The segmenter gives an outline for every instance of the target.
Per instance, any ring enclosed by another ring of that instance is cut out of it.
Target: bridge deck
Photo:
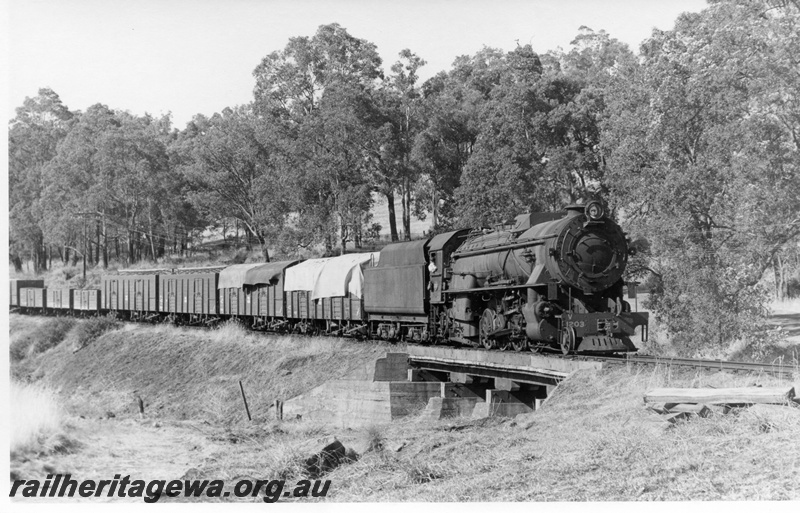
[[[431,346],[409,346],[407,349],[410,367],[445,372],[454,372],[472,375],[508,379],[515,381],[549,385],[555,385],[572,372],[581,369],[600,369],[604,365],[600,362],[567,360],[528,353],[504,352]]]

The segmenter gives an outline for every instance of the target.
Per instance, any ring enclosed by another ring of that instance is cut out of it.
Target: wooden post
[[[243,387],[242,382],[243,381],[239,380],[240,389],[247,415],[249,421],[252,421],[251,414],[250,414],[248,405]]]
[[[283,418],[283,403],[280,399],[276,399],[274,404],[275,410],[276,419],[278,420],[282,420]]]

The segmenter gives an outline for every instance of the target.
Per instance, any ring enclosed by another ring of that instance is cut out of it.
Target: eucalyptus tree
[[[607,179],[614,201],[624,208],[631,229],[648,238],[651,248],[650,268],[658,280],[650,303],[675,340],[689,352],[701,352],[710,347],[722,348],[734,339],[761,340],[767,295],[758,283],[777,254],[800,238],[800,83],[800,11],[791,2],[776,6],[769,2],[734,0],[713,3],[702,12],[680,15],[672,31],[656,31],[642,46],[641,64],[614,83],[608,96],[610,114],[603,137],[608,163]]]
[[[252,239],[256,240],[260,246],[265,262],[270,260],[269,247],[286,222],[288,208],[286,204],[287,178],[282,172],[275,142],[262,127],[250,105],[227,109],[208,118],[198,114],[180,135],[176,144],[182,157],[178,168],[191,187],[186,199],[209,220],[219,220],[225,218],[234,218],[244,226]]]
[[[254,107],[263,128],[276,134],[276,140],[280,141],[284,167],[282,173],[290,183],[293,223],[283,231],[301,247],[317,241],[324,242],[327,252],[332,252],[334,244],[334,233],[339,232],[342,251],[353,230],[368,211],[371,203],[367,160],[369,151],[362,146],[373,138],[366,137],[367,127],[362,118],[368,110],[365,106],[382,77],[381,60],[373,43],[354,37],[338,24],[321,25],[313,37],[292,37],[284,49],[268,54],[255,69]]]
[[[164,243],[160,205],[170,201],[168,184],[173,183],[164,135],[169,129],[169,119],[157,119],[147,115],[140,117],[123,112],[115,112],[101,104],[96,104],[76,116],[76,121],[58,147],[57,153],[48,163],[44,171],[47,184],[43,193],[47,208],[42,211],[42,223],[50,238],[57,238],[63,234],[76,231],[83,224],[84,239],[90,236],[95,240],[91,244],[84,240],[88,260],[109,265],[109,237],[114,238],[117,255],[121,257],[120,238],[125,237],[127,261],[133,262],[149,254],[151,259],[155,259]],[[94,247],[94,258],[90,255]]]
[[[9,122],[9,171],[8,175],[9,213],[9,236],[11,260],[17,271],[21,271],[23,258],[31,257],[35,271],[44,270],[46,263],[45,252],[46,246],[45,235],[40,224],[40,214],[48,209],[41,204],[41,196],[47,181],[43,174],[44,168],[56,154],[58,145],[69,131],[74,115],[61,101],[60,97],[50,89],[45,88],[38,91],[38,95],[32,98],[26,98],[22,106],[16,109],[16,117]],[[67,234],[57,242],[62,250],[73,242],[75,234]]]

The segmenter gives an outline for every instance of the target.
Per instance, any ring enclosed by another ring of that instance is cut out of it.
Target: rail
[[[630,363],[646,365],[672,365],[722,371],[757,372],[791,378],[796,374],[800,374],[800,366],[771,363],[759,363],[721,360],[663,357],[635,354],[616,356],[600,356],[582,355],[560,356],[560,358],[589,360],[615,364],[626,364]]]

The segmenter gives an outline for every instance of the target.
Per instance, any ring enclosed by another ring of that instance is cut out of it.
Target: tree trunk
[[[403,210],[402,214],[403,216],[403,226],[405,234],[405,240],[411,240],[410,213],[410,189],[407,178],[405,180],[403,194],[403,199],[402,204]]]
[[[47,248],[44,244],[42,239],[42,241],[38,247],[37,251],[38,255],[38,268],[37,273],[40,271],[47,271]]]
[[[435,189],[432,193],[433,198],[431,212],[432,222],[431,231],[435,232],[438,227],[438,194]]]
[[[100,220],[95,217],[95,257],[94,259],[96,264],[99,264],[101,260],[101,237]]]
[[[341,224],[341,255],[344,255],[346,251],[346,245],[348,238],[348,230],[347,225],[344,219],[342,219]]]
[[[15,271],[18,272],[22,272],[23,270],[23,266],[22,261],[18,254],[17,255],[16,253],[11,256],[11,260],[14,266]]]
[[[135,248],[134,233],[129,228],[128,233],[128,264],[130,265],[135,262]]]
[[[108,239],[106,218],[104,214],[102,217],[102,239],[103,243],[102,246],[102,250],[103,268],[106,269],[108,268]]]
[[[773,261],[773,270],[775,278],[775,289],[776,299],[780,301],[784,300],[786,298],[788,290],[788,286],[786,278],[785,266],[780,256],[781,255],[776,255]]]
[[[261,237],[261,248],[263,259],[264,257],[264,262],[270,263],[270,258],[268,244],[266,238],[267,237]]]
[[[385,195],[387,199],[388,205],[389,217],[389,221],[391,237],[391,242],[397,242],[399,239],[397,228],[395,208],[394,199],[394,191],[390,189]]]

